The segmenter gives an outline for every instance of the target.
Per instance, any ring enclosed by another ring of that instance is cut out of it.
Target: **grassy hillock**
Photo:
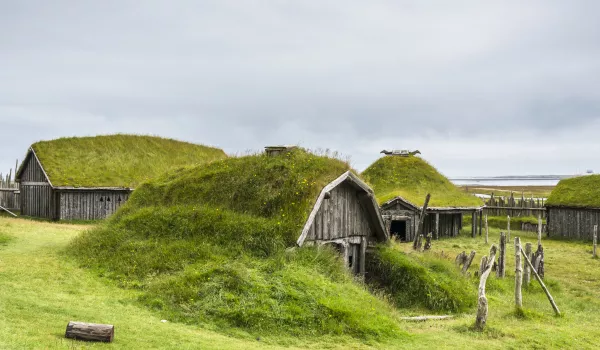
[[[135,188],[142,182],[157,176],[174,167],[199,164],[225,158],[226,154],[220,149],[160,137],[118,134],[92,137],[72,137],[38,142],[32,145],[51,182],[55,186],[94,187],[118,187]]]
[[[396,306],[402,308],[419,308],[443,312],[458,312],[465,311],[475,305],[476,293],[474,284],[460,273],[456,266],[447,257],[437,256],[432,253],[418,254],[420,253],[409,254],[402,252],[398,243],[393,243],[388,245],[381,245],[374,251],[372,259],[368,260],[367,269],[372,280],[370,282],[385,290],[391,297]]]
[[[314,155],[299,149],[284,155],[273,157],[258,155],[216,161],[205,165],[173,171],[140,186],[121,210],[105,223],[77,238],[71,245],[69,251],[82,265],[93,268],[101,274],[118,281],[124,286],[143,290],[143,303],[165,315],[169,320],[200,324],[222,330],[242,329],[256,334],[331,335],[343,334],[363,338],[377,338],[401,334],[395,319],[393,307],[373,295],[350,275],[335,252],[324,247],[285,249],[293,246],[322,187],[350,169],[348,164],[338,160]]]
[[[394,156],[383,156],[370,166],[361,174],[373,188],[379,202],[382,203],[399,196],[418,206],[422,205],[427,193],[431,193],[430,207],[478,207],[483,205],[481,199],[462,192],[445,177],[423,159],[415,156],[406,157]]]
[[[600,208],[600,175],[586,175],[588,176],[583,176],[561,180],[551,193],[545,205],[554,206],[587,207],[596,208]]]

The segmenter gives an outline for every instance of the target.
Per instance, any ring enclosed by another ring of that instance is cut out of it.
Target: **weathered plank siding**
[[[592,240],[593,234],[593,229],[594,225],[600,225],[600,209],[552,207],[547,207],[547,232],[550,237],[558,237],[589,240]]]
[[[120,191],[114,190],[95,190],[91,191],[85,190],[62,190],[58,192],[59,196],[59,214],[58,218],[61,220],[92,220],[103,219],[113,214],[129,197],[129,190]]]
[[[45,175],[43,170],[35,156],[32,155],[27,157],[20,178],[21,215],[52,219],[55,219],[55,201],[53,201],[53,190]]]
[[[353,237],[372,237],[373,235],[369,218],[360,200],[357,195],[357,190],[349,185],[342,183],[329,193],[331,198],[324,200],[312,223],[307,240],[317,242],[334,240]]]
[[[20,210],[20,194],[19,190],[15,189],[4,189],[0,188],[0,206],[1,206],[10,210]]]

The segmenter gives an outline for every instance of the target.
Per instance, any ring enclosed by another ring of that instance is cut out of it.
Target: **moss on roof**
[[[417,206],[422,206],[427,193],[431,194],[429,207],[478,207],[483,206],[482,200],[474,196],[463,192],[423,159],[415,156],[404,157],[398,156],[384,156],[367,168],[362,174],[366,181],[372,186],[380,204],[396,197],[400,196]]]
[[[174,167],[199,164],[219,159],[225,158],[226,154],[221,149],[164,138],[151,136],[117,134],[91,137],[73,137],[37,142],[32,147],[43,166],[53,186],[94,187],[118,187],[135,188],[142,182],[159,175]]]
[[[552,206],[585,207],[590,208],[600,208],[600,175],[587,175],[585,176],[575,177],[561,180],[553,190],[547,200],[545,205]]]
[[[203,165],[175,170],[141,185],[122,208],[104,224],[84,234],[74,241],[69,250],[84,266],[91,267],[123,284],[143,290],[142,302],[158,310],[172,321],[211,325],[220,329],[241,328],[258,334],[283,333],[296,335],[343,334],[361,337],[399,336],[399,330],[390,305],[369,293],[366,287],[355,282],[334,250],[326,247],[306,247],[286,250],[295,243],[322,187],[350,169],[349,165],[338,160],[314,155],[299,149],[274,157],[258,155],[226,159]]]

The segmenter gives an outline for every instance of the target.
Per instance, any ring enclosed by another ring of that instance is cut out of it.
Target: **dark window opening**
[[[398,240],[402,241],[406,241],[407,239],[407,221],[394,220],[391,222],[390,233],[391,237],[394,237]]]
[[[101,196],[99,201],[101,202],[104,202],[104,198],[102,197]]]
[[[350,255],[348,257],[348,267],[351,268],[353,267],[353,257],[354,256]]]
[[[119,196],[117,201],[120,202],[122,201],[120,196]]]
[[[106,201],[109,202],[111,201],[110,197],[107,197]]]

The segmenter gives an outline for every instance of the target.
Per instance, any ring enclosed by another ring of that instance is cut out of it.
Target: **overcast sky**
[[[573,174],[590,168],[600,173],[600,1],[421,1],[304,0],[168,1],[0,0],[0,172],[6,172],[33,142],[65,136],[122,133],[153,134],[217,146],[234,155],[273,144],[297,144],[310,148],[332,149],[351,157],[352,165],[360,171],[377,159],[382,149],[420,149],[423,157],[449,176],[527,174]]]

